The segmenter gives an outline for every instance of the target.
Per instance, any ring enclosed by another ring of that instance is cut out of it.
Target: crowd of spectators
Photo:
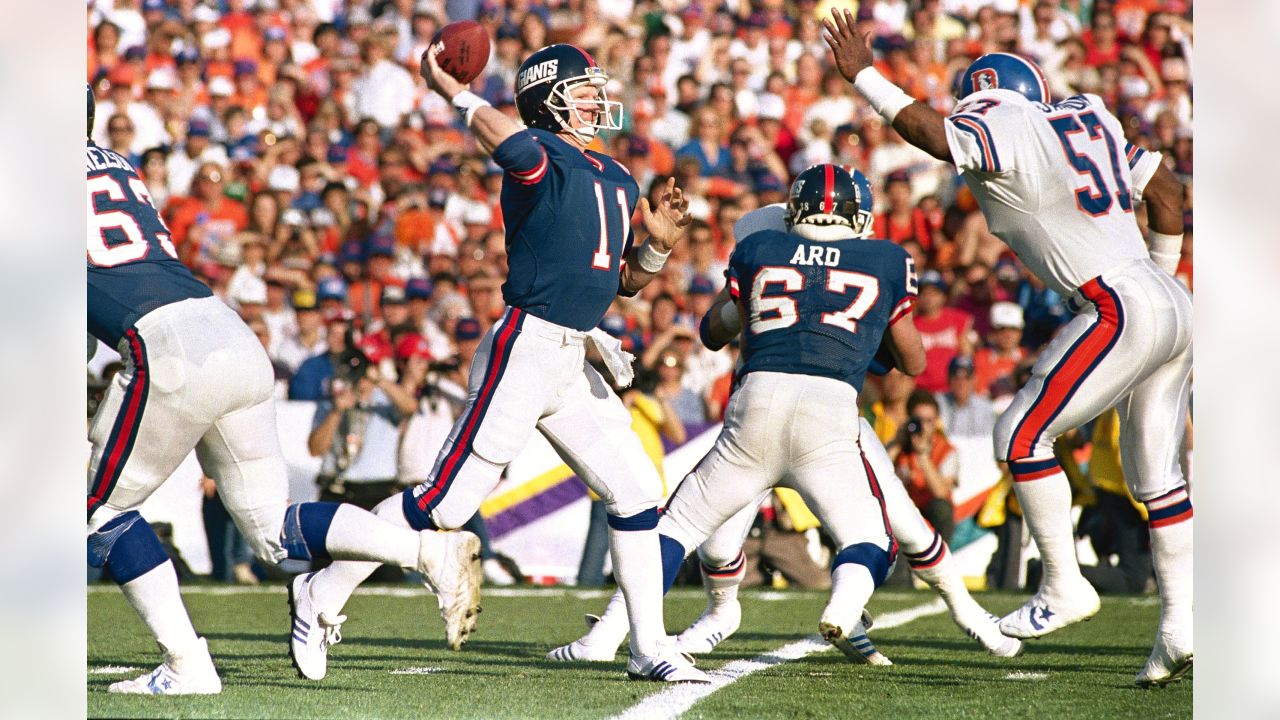
[[[883,440],[901,439],[908,456],[923,452],[916,489],[934,512],[946,494],[928,456],[939,444],[914,445],[899,436],[911,408],[925,407],[942,429],[959,417],[978,428],[970,395],[997,411],[1009,402],[1015,369],[1030,362],[1068,316],[1064,300],[1033,277],[993,235],[955,170],[908,145],[868,107],[834,68],[818,22],[836,3],[822,0],[88,0],[88,80],[99,102],[93,140],[130,158],[167,223],[181,258],[256,330],[274,362],[281,398],[340,404],[329,379],[353,347],[379,369],[377,395],[425,391],[428,364],[465,386],[465,376],[445,367],[500,317],[507,258],[498,196],[503,174],[479,149],[454,112],[417,77],[418,59],[436,31],[449,21],[477,20],[493,38],[490,62],[472,88],[514,116],[513,82],[520,60],[546,44],[569,41],[586,49],[611,76],[607,92],[625,105],[623,128],[596,141],[627,167],[648,194],[672,176],[691,198],[692,227],[659,277],[635,298],[617,300],[602,324],[638,356],[640,388],[668,405],[687,427],[720,419],[736,349],[710,353],[696,341],[696,322],[722,284],[736,220],[755,207],[784,200],[791,178],[812,163],[833,162],[859,167],[875,188],[876,235],[907,247],[921,272],[918,321],[928,350],[929,370],[918,379],[869,380],[863,398]],[[1122,121],[1128,142],[1160,153],[1187,186],[1186,238],[1179,276],[1191,285],[1191,6],[1184,0],[864,0],[856,4],[858,28],[873,31],[878,68],[918,99],[947,112],[957,71],[986,51],[1018,52],[1038,61],[1056,98],[1084,91],[1099,94]]]

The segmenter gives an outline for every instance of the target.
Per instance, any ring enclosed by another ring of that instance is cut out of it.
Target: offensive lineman
[[[1035,638],[1095,615],[1100,606],[1096,591],[1081,575],[1075,554],[1068,480],[1052,454],[1053,439],[1116,405],[1121,417],[1122,462],[1132,495],[1147,506],[1154,565],[1163,605],[1153,650],[1134,680],[1140,686],[1164,685],[1182,677],[1192,665],[1192,504],[1177,460],[1188,404],[1192,356],[1190,295],[1172,276],[1179,257],[1182,232],[1182,188],[1157,155],[1125,143],[1121,126],[1096,95],[1080,94],[1053,104],[1040,68],[1018,56],[995,52],[977,59],[962,73],[958,105],[948,118],[911,98],[872,68],[868,37],[855,31],[851,12],[834,10],[824,24],[839,70],[908,142],[957,167],[977,199],[991,228],[1044,283],[1067,298],[1077,313],[1042,353],[1029,380],[996,424],[996,458],[1009,464],[1026,521],[1045,561],[1041,588],[1026,604],[1001,620],[1001,631],[1016,638]],[[1133,219],[1134,206],[1145,198],[1152,244],[1149,251]]]
[[[92,336],[119,349],[127,364],[115,377],[95,415],[89,433],[93,448],[88,470],[88,564],[106,569],[156,638],[165,661],[151,673],[110,685],[109,692],[170,695],[219,693],[222,686],[204,638],[197,637],[180,598],[175,570],[160,542],[137,508],[172,474],[194,446],[203,471],[216,481],[223,502],[259,558],[266,562],[328,556],[392,563],[424,573],[436,587],[443,613],[454,605],[470,607],[468,578],[479,574],[479,541],[472,533],[416,533],[390,524],[355,506],[333,503],[288,503],[285,466],[277,440],[270,360],[251,330],[178,260],[168,231],[135,170],[123,156],[87,141],[87,236],[88,328]],[[314,619],[308,626],[293,625],[294,637],[320,637],[327,633]],[[88,88],[88,134],[94,125],[94,96]]]
[[[860,433],[858,444],[869,474],[888,480],[880,485],[891,530],[912,570],[944,598],[957,625],[996,657],[1014,657],[1022,651],[1022,641],[1004,636],[997,626],[998,619],[980,606],[968,592],[947,546],[935,529],[928,525],[897,479],[890,458],[865,419],[859,417]],[[704,586],[708,597],[708,607],[694,623],[677,637],[676,649],[692,654],[708,653],[738,630],[742,612],[736,593],[745,573],[745,559],[741,548],[755,518],[762,496],[724,523],[698,549]],[[590,617],[591,631],[577,642],[551,653],[551,659],[612,659],[626,628]],[[714,350],[723,346],[722,336],[735,334],[741,322],[726,289],[703,319],[701,333],[703,343]],[[778,203],[751,211],[736,222],[734,236],[742,238],[763,230],[786,231],[784,203]],[[850,172],[859,189],[864,211],[871,212],[873,191],[862,173],[855,169]],[[870,664],[889,664],[889,660],[868,641],[860,638],[854,643]],[[878,374],[889,370],[879,364],[884,358],[878,354],[867,371]],[[872,223],[866,223],[858,236],[870,238]],[[605,616],[619,611],[611,604]]]
[[[897,365],[912,376],[924,369],[924,349],[911,317],[916,282],[910,256],[896,244],[861,239],[871,221],[869,188],[838,166],[826,164],[805,169],[792,184],[786,215],[787,232],[765,230],[741,239],[729,260],[728,289],[744,322],[743,363],[726,411],[725,424],[712,449],[684,479],[671,498],[660,523],[665,587],[669,588],[684,557],[746,506],[753,512],[762,494],[778,484],[796,489],[840,547],[832,565],[832,594],[819,623],[821,635],[855,661],[888,664],[865,637],[863,610],[874,589],[886,578],[897,548],[889,527],[877,478],[865,468],[858,446],[859,424],[857,397],[867,370],[884,337]],[[551,651],[550,659],[577,659],[579,651],[590,649],[592,633],[617,634],[600,626],[616,622],[608,611],[582,641]],[[723,345],[739,330],[733,321],[715,321],[711,340]]]
[[[482,100],[437,65],[438,44],[423,55],[421,73],[433,90],[451,102],[481,145],[505,171],[501,196],[510,270],[502,291],[508,308],[483,341],[472,362],[469,399],[426,482],[380,504],[375,512],[395,523],[427,531],[459,527],[471,517],[536,429],[544,435],[566,463],[606,502],[613,567],[629,609],[631,638],[627,675],[631,679],[670,682],[710,682],[688,657],[658,644],[664,635],[657,507],[662,495],[661,481],[631,428],[631,416],[598,372],[584,361],[584,343],[593,342],[620,385],[630,384],[630,363],[617,342],[596,328],[616,294],[636,294],[658,273],[689,222],[683,193],[669,182],[656,210],[643,198],[638,204],[651,239],[634,248],[630,222],[640,189],[627,170],[609,156],[585,149],[599,130],[620,128],[621,103],[607,99],[604,88],[609,76],[584,50],[564,43],[533,52],[518,69],[515,91],[518,111],[528,130]],[[373,563],[337,563],[319,572],[309,582],[309,592],[322,609],[336,614],[374,567]],[[318,648],[316,663],[323,663],[324,648]]]

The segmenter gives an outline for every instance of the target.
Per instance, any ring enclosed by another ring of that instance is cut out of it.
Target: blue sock
[[[105,568],[117,584],[125,584],[145,574],[169,560],[169,556],[152,528],[136,511],[130,511],[111,520],[88,538],[89,565]]]
[[[684,547],[677,541],[666,535],[660,534],[659,539],[663,570],[663,590],[664,596],[671,588],[687,553]]]
[[[328,559],[326,540],[329,528],[341,503],[330,503],[313,502],[292,504],[286,511],[284,525],[281,531],[281,541],[290,558],[299,560]]]
[[[862,565],[867,568],[876,587],[880,586],[887,577],[890,564],[889,555],[887,551],[873,543],[864,542],[848,546],[841,550],[836,556],[832,565],[833,572],[838,565],[849,563]]]
[[[419,507],[413,489],[406,489],[401,494],[403,503],[402,508],[405,517],[411,528],[417,531],[440,529],[431,518],[430,509],[425,510]]]

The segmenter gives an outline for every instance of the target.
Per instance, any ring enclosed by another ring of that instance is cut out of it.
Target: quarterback
[[[516,78],[516,104],[524,127],[480,99],[437,65],[438,46],[425,53],[421,70],[431,89],[451,101],[483,149],[505,170],[500,201],[506,225],[509,272],[502,289],[507,309],[483,340],[472,362],[469,398],[426,482],[380,504],[375,512],[397,524],[433,533],[463,526],[536,430],[545,436],[566,463],[604,500],[608,513],[610,550],[616,575],[629,609],[631,638],[628,678],[667,682],[708,682],[688,657],[658,644],[665,636],[657,523],[663,485],[631,427],[631,416],[604,378],[584,360],[586,343],[596,345],[619,384],[630,384],[630,359],[615,340],[596,328],[615,296],[635,294],[658,273],[689,222],[684,195],[669,182],[656,208],[643,198],[637,203],[650,239],[634,247],[631,220],[640,193],[627,169],[609,156],[586,149],[599,130],[620,128],[621,103],[607,99],[604,88],[609,76],[584,50],[560,43],[536,51],[521,64]],[[326,612],[337,613],[353,591],[376,567],[370,563],[335,563],[309,580],[309,594]]]

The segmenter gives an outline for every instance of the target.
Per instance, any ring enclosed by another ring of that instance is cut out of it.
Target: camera
[[[357,348],[351,346],[340,355],[334,371],[334,377],[342,379],[353,386],[367,374],[368,368],[373,364],[366,354]]]
[[[911,416],[905,426],[906,433],[910,436],[921,435],[923,432],[923,424],[920,418],[915,416]]]

